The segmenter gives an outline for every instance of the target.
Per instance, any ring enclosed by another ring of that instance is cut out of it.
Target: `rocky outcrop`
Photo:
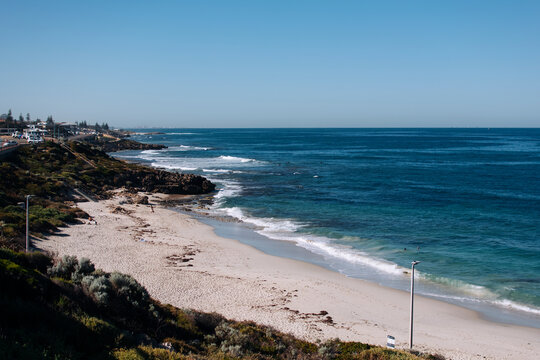
[[[142,190],[149,192],[159,192],[169,194],[187,194],[191,195],[198,194],[203,194],[211,192],[215,190],[215,184],[203,177],[198,175],[173,173],[160,170],[155,170],[150,173],[145,174],[140,183]]]
[[[157,150],[167,148],[167,146],[159,144],[147,144],[138,142],[133,140],[125,139],[119,139],[119,140],[101,137],[99,137],[89,142],[91,145],[96,147],[100,150],[104,152],[113,152],[125,150]]]
[[[70,142],[68,152],[65,148],[61,148],[56,144],[45,144],[43,150],[49,154],[48,161],[44,162],[49,167],[58,165],[58,168],[50,169],[48,173],[58,172],[78,183],[78,187],[84,187],[91,193],[101,196],[107,196],[107,191],[123,187],[132,192],[142,191],[147,192],[160,192],[168,194],[177,194],[194,195],[210,193],[215,190],[215,185],[204,177],[191,174],[183,174],[161,170],[134,163],[130,163],[113,158],[95,146],[78,142]],[[84,162],[80,159],[88,160]]]

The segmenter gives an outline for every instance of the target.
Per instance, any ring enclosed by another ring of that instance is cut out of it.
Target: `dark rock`
[[[207,179],[201,176],[192,174],[184,174],[157,169],[137,164],[130,163],[112,158],[102,150],[96,149],[83,143],[71,143],[72,150],[98,164],[95,168],[85,170],[88,179],[91,183],[85,184],[92,186],[97,193],[108,187],[113,188],[124,187],[129,193],[134,194],[138,192],[148,192],[152,193],[159,192],[169,194],[196,195],[210,193],[215,190],[215,185]],[[135,143],[142,146],[147,144]]]
[[[168,147],[160,144],[151,144],[141,143],[133,140],[125,139],[113,139],[101,137],[95,139],[89,142],[100,150],[104,152],[114,152],[124,150],[158,150],[163,149]]]
[[[142,204],[147,205],[149,203],[148,198],[148,196],[135,196],[133,200],[134,203],[137,204]]]

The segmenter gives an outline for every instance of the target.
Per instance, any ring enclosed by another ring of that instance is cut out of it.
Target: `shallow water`
[[[375,281],[388,286],[407,289],[407,276],[403,273],[413,260],[420,260],[418,292],[480,310],[491,317],[505,316],[519,323],[540,327],[540,144],[540,129],[200,129],[151,129],[166,133],[162,135],[136,135],[133,140],[169,145],[169,149],[121,152],[114,155],[172,170],[200,173],[219,185],[214,212],[235,217],[254,227],[259,234],[277,241],[289,241],[315,255],[328,267],[346,274]]]

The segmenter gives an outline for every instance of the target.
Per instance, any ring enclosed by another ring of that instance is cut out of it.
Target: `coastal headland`
[[[35,200],[34,216],[40,216],[40,223],[33,223],[32,233],[44,235],[33,240],[34,247],[59,255],[73,255],[90,259],[97,267],[109,272],[118,271],[132,276],[144,286],[153,298],[180,308],[219,313],[233,320],[251,320],[310,341],[338,338],[345,341],[359,341],[384,347],[387,335],[395,336],[397,348],[408,349],[409,294],[365,281],[347,277],[311,264],[269,255],[237,241],[217,236],[213,228],[188,215],[161,205],[170,203],[170,194],[197,194],[210,192],[215,188],[206,179],[192,175],[169,173],[111,159],[98,148],[78,143],[66,145],[48,144],[33,148],[21,149],[14,155],[17,167],[8,161],[2,163],[3,187],[1,197],[14,220],[10,230],[13,235],[21,231],[21,213],[5,204],[31,191],[40,197]],[[440,354],[450,359],[536,359],[540,350],[540,330],[491,322],[482,319],[475,312],[417,295],[416,302],[414,348],[422,352]],[[51,207],[56,212],[44,212]],[[30,182],[24,185],[20,179]]]

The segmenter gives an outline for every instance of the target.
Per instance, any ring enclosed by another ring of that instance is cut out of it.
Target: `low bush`
[[[115,272],[110,275],[110,281],[117,296],[121,298],[126,300],[131,306],[138,308],[147,308],[149,304],[149,297],[148,293],[144,287],[137,282],[134,278],[128,275]]]
[[[307,342],[254,323],[229,321],[220,315],[181,310],[170,305],[163,305],[151,299],[145,289],[131,276],[118,273],[109,274],[96,269],[88,259],[65,256],[54,261],[44,255],[26,254],[0,249],[0,357],[39,359],[187,359],[200,360],[241,358],[247,360],[291,359],[318,360],[378,359],[385,360],[412,360],[420,358],[410,353],[375,347],[366,344],[331,340],[321,344]],[[424,359],[443,359],[435,356],[422,355]]]
[[[70,280],[73,274],[78,263],[76,256],[64,256],[57,260],[52,267],[48,269],[48,274],[52,277],[58,277],[66,280]]]
[[[84,277],[82,282],[88,290],[88,291],[95,301],[100,305],[107,306],[111,297],[112,288],[110,280],[105,275],[94,277],[96,276],[89,275]]]
[[[117,349],[113,351],[113,355],[115,359],[120,360],[147,360],[151,359],[162,360],[180,360],[195,359],[193,358],[187,358],[175,352],[171,351],[167,349],[158,348],[154,348],[149,346],[140,346],[136,348],[126,349]]]
[[[0,248],[0,259],[7,259],[25,267],[36,270],[42,273],[46,272],[53,262],[50,257],[40,252],[32,252],[28,253],[18,252],[4,248]]]

